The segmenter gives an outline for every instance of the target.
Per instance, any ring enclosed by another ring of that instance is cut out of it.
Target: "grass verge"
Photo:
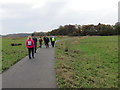
[[[58,88],[118,88],[118,37],[116,36],[98,36],[94,37],[75,37],[71,39],[59,42],[57,42],[56,49],[56,72],[57,84]]]

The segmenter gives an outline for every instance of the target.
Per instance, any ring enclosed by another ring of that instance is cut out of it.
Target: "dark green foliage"
[[[83,26],[79,25],[69,25],[61,26],[57,29],[53,30],[52,31],[47,33],[49,35],[62,35],[77,36],[84,36],[91,35],[89,36],[96,35],[104,36],[117,35],[118,33],[118,29],[120,29],[120,25],[117,23],[114,25],[107,25],[99,23],[98,25],[92,25],[94,24],[88,25],[81,25]]]
[[[44,32],[34,32],[33,31],[32,36],[45,36],[47,34]]]

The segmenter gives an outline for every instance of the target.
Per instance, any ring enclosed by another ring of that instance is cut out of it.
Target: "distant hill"
[[[2,35],[4,37],[23,37],[31,35],[33,33],[17,33],[19,34],[14,34]]]

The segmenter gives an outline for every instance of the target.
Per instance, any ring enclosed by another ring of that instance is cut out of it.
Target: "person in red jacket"
[[[31,36],[28,36],[28,39],[26,41],[26,46],[28,49],[29,60],[30,58],[31,60],[31,53],[32,51],[32,56],[34,59],[34,49],[35,45],[34,41],[33,41]]]

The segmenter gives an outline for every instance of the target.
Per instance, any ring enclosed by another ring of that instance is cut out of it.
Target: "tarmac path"
[[[45,47],[37,49],[37,53],[35,54],[35,58],[33,59],[29,59],[28,56],[27,56],[14,65],[9,69],[2,74],[2,88],[56,88],[56,82],[55,67],[54,63],[55,61],[54,56],[55,58],[55,48],[49,47],[51,48],[46,48]]]

